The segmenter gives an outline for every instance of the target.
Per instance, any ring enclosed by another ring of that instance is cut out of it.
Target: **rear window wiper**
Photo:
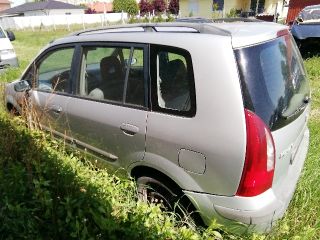
[[[303,102],[294,112],[290,114],[286,114],[287,109],[283,110],[280,115],[280,117],[286,120],[294,117],[304,110],[308,105],[308,104],[311,100],[310,96],[306,96],[304,97],[302,102]]]

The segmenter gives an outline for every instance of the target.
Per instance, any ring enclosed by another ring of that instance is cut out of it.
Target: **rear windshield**
[[[293,39],[290,35],[286,35],[262,44],[234,50],[238,63],[245,108],[254,112],[269,126],[271,130],[276,130],[288,124],[298,117],[302,113],[308,102],[310,93],[309,87],[302,61],[299,51],[296,46]]]

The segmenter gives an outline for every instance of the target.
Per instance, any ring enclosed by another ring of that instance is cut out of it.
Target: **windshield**
[[[308,102],[310,92],[308,83],[300,54],[293,39],[289,34],[284,36],[262,44],[235,50],[235,54],[237,59],[241,81],[245,108],[254,112],[269,126],[271,130],[275,130],[281,128],[295,119],[302,113]]]
[[[6,36],[4,32],[0,26],[0,38],[6,38]]]
[[[299,14],[297,18],[297,21],[300,22],[317,21],[320,21],[320,5],[315,5],[317,6],[312,6],[304,8]]]

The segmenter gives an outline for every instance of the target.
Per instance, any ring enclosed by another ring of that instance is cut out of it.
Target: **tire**
[[[10,115],[13,116],[20,116],[20,114],[18,110],[12,105],[8,105],[7,109]]]
[[[157,204],[161,204],[161,209],[166,212],[173,212],[175,215],[177,221],[183,225],[188,225],[193,227],[200,226],[199,225],[203,226],[203,222],[199,214],[196,210],[193,205],[188,198],[181,189],[175,189],[164,181],[159,180],[151,177],[146,176],[142,176],[137,178],[137,183],[138,197],[141,201],[146,202]]]

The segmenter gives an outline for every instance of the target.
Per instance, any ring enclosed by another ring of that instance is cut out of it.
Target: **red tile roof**
[[[96,2],[92,2],[94,3],[90,3],[86,4],[87,7],[92,9],[93,10],[94,10],[98,13],[104,13],[104,11],[107,12],[112,12],[113,8],[113,4],[112,3]]]

